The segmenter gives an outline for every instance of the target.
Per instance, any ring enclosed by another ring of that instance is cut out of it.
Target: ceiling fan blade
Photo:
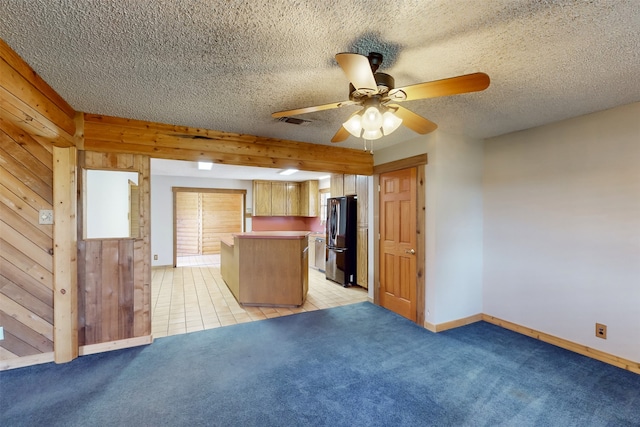
[[[332,143],[342,142],[348,138],[350,134],[344,127],[345,126],[340,126],[339,130],[336,133],[331,140]]]
[[[351,53],[340,53],[335,56],[336,60],[344,72],[348,79],[356,89],[361,90],[372,91],[372,93],[377,92],[377,84],[374,77],[368,57],[359,54]]]
[[[489,85],[490,81],[489,76],[484,73],[474,73],[465,75],[412,85],[395,89],[390,92],[388,97],[393,101],[407,101],[453,95],[485,90]],[[406,94],[406,99],[402,93]]]
[[[438,126],[434,123],[423,117],[409,110],[398,105],[393,104],[387,106],[391,108],[395,109],[394,114],[403,120],[402,124],[412,130],[420,134],[426,134],[436,130]]]
[[[309,113],[337,108],[349,104],[349,102],[343,102],[340,102],[315,106],[283,111],[272,113],[272,118],[277,118],[290,116]]]

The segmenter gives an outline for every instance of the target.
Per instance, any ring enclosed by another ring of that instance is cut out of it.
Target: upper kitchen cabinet
[[[268,181],[254,181],[254,191],[253,195],[254,205],[254,216],[317,216],[318,204],[318,181],[296,182]]]
[[[332,174],[330,180],[330,191],[331,197],[339,197],[345,195],[344,190],[344,174]]]
[[[332,174],[330,180],[330,191],[332,197],[336,197],[352,195],[357,195],[359,196],[363,189],[366,189],[367,176],[350,174]],[[366,183],[364,187],[362,187],[362,183]]]
[[[343,195],[347,196],[350,195],[354,195],[358,194],[357,191],[356,184],[357,176],[352,174],[344,174],[343,177]]]
[[[305,181],[300,183],[300,208],[299,215],[307,217],[317,217],[319,213],[319,182],[315,179],[310,181]]]

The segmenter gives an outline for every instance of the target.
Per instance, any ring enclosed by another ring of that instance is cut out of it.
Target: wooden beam
[[[66,148],[53,147],[53,173],[54,187],[53,191],[54,229],[54,276],[53,280],[54,296],[54,359],[56,363],[68,362],[78,357],[78,331],[77,256],[76,201],[77,182],[76,178],[77,152],[76,147]]]
[[[216,163],[274,168],[288,168],[293,167],[301,170],[368,175],[373,174],[373,156],[367,152],[339,147],[307,143],[179,126],[90,114],[85,114],[84,127],[85,140],[84,145],[85,150],[98,152],[142,154],[155,158],[196,161],[201,160],[208,160]]]

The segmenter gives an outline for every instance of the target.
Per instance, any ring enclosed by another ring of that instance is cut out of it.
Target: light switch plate
[[[39,213],[39,224],[46,225],[54,224],[53,223],[53,210],[40,210]]]

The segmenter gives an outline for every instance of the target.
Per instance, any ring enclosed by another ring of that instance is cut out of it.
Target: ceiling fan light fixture
[[[363,133],[362,138],[366,140],[375,140],[380,138],[384,135],[383,134],[379,127],[378,129],[370,130],[365,130]]]
[[[362,117],[358,114],[356,114],[351,117],[344,123],[343,122],[343,127],[352,135],[358,138],[361,136],[362,130]]]
[[[403,120],[395,115],[390,111],[386,111],[383,115],[382,131],[384,135],[388,135],[395,131],[401,125]]]

